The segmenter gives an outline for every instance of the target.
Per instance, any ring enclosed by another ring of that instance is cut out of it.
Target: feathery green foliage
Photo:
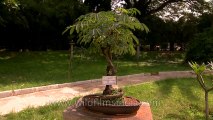
[[[103,11],[96,13],[91,13],[84,15],[80,16],[75,24],[67,27],[65,31],[63,33],[69,31],[71,36],[75,31],[77,32],[79,37],[78,41],[81,45],[82,44],[90,45],[90,48],[95,48],[91,50],[94,52],[100,52],[101,48],[105,48],[109,47],[112,53],[115,54],[119,55],[127,53],[133,54],[135,53],[134,44],[138,44],[138,40],[137,38],[133,33],[132,31],[137,30],[135,29],[148,32],[149,31],[146,25],[145,24],[141,24],[137,18],[131,16],[139,12],[137,9],[119,9],[117,12],[113,11]]]

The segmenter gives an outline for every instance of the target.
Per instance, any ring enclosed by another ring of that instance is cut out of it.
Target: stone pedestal
[[[106,115],[101,113],[93,112],[88,110],[82,105],[77,105],[79,104],[73,105],[69,107],[63,112],[63,116],[64,120],[153,120],[151,111],[149,103],[143,102],[142,103],[137,113],[125,115]]]

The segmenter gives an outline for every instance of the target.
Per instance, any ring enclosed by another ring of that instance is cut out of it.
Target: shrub
[[[213,28],[208,28],[210,29],[206,29],[204,32],[196,34],[194,38],[194,39],[189,42],[188,47],[186,54],[185,60],[186,62],[189,61],[195,61],[201,63],[203,62],[206,63],[213,60]]]

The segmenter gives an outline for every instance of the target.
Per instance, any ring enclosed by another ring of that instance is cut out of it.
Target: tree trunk
[[[174,42],[170,42],[170,51],[174,51]]]
[[[208,98],[208,91],[205,91],[205,112],[206,120],[209,120],[209,111]]]
[[[137,60],[139,60],[140,54],[140,45],[137,45],[136,56]]]
[[[136,56],[136,61],[137,59],[136,63],[137,61],[137,66],[139,66],[140,53],[140,45],[141,44],[137,45]]]
[[[107,61],[106,75],[109,76],[114,76],[116,74],[116,70],[113,64],[112,59],[112,55],[110,51],[110,48],[102,48],[102,52],[104,55]],[[108,95],[112,94],[113,87],[111,86],[113,85],[106,85],[105,88],[104,92],[103,90],[103,95]]]
[[[103,90],[103,95],[111,95],[112,93],[113,88],[112,85],[106,85],[104,91]]]
[[[150,45],[150,51],[154,51],[155,49],[155,45],[156,44],[152,43]]]

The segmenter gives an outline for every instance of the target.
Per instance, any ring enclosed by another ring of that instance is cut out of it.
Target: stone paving
[[[78,96],[82,96],[88,94],[95,93],[99,92],[105,88],[102,84],[100,79],[96,79],[98,80],[89,80],[81,82],[60,84],[54,85],[50,85],[54,87],[48,87],[43,86],[25,90],[27,89],[18,90],[19,94],[14,94],[6,95],[5,92],[0,92],[0,115],[4,115],[9,113],[12,112],[18,112],[29,107],[33,107],[42,106],[51,103],[59,101],[71,99]],[[141,84],[141,83],[154,81],[161,80],[169,78],[179,78],[194,77],[194,74],[192,74],[192,71],[171,71],[169,72],[161,72],[160,71],[158,75],[152,75],[148,73],[146,73],[123,76],[118,77],[118,87]],[[46,89],[41,90],[42,87]],[[11,92],[12,91],[7,91],[7,93]]]

